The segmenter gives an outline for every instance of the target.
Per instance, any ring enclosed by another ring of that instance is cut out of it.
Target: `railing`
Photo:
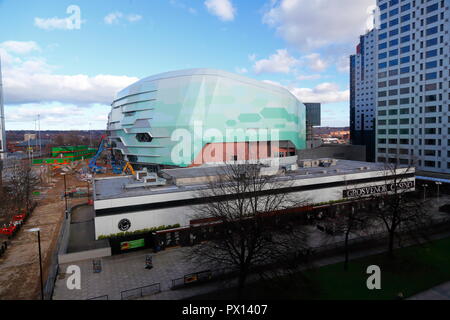
[[[161,288],[160,283],[156,283],[154,284],[123,291],[121,293],[121,300],[125,300],[134,299],[138,298],[155,294],[161,292]]]
[[[86,299],[89,300],[109,300],[109,296],[107,295],[104,295],[100,296],[92,298]]]
[[[183,277],[175,279],[172,280],[172,284],[171,289],[176,289],[184,286],[189,285],[206,282],[207,281],[212,280],[213,276],[213,272],[210,270],[207,270],[199,272],[196,273],[188,274]]]
[[[70,224],[72,209],[78,206],[73,207],[69,209],[69,213],[68,219],[63,220],[61,227],[57,240],[57,246],[53,252],[50,258],[50,262],[49,273],[45,282],[44,287],[44,300],[52,300],[54,289],[55,284],[57,276],[59,273],[59,268],[58,255],[62,244],[62,240],[66,231]]]

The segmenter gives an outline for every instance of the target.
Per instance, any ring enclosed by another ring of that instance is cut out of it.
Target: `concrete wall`
[[[323,146],[313,149],[299,150],[297,151],[299,159],[307,159],[328,158],[332,158],[346,160],[362,161],[366,161],[366,150],[365,146],[357,145],[326,145],[328,146]]]
[[[79,261],[99,258],[104,257],[111,256],[111,247],[106,247],[108,248],[103,248],[86,251],[79,252],[67,254],[62,254],[58,255],[58,260],[59,264],[71,263],[74,262]]]

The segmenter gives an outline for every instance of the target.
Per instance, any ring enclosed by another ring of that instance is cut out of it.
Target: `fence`
[[[100,296],[92,298],[86,299],[89,300],[109,300],[109,296],[107,295],[104,295]]]
[[[188,274],[183,277],[175,279],[172,280],[172,284],[171,289],[177,289],[184,286],[202,283],[213,279],[214,278],[218,277],[219,276],[212,271],[210,270],[204,270],[206,271],[201,271],[196,273]]]
[[[155,294],[161,292],[161,288],[160,283],[156,283],[154,284],[123,291],[121,293],[121,300],[126,300],[138,298]]]
[[[47,279],[44,286],[44,300],[51,300],[53,295],[54,288],[57,276],[59,273],[59,267],[58,256],[60,251],[65,249],[66,243],[64,243],[68,241],[63,241],[63,238],[69,239],[65,237],[66,231],[70,227],[71,217],[72,210],[78,206],[72,207],[74,208],[69,208],[68,218],[63,221],[57,240],[57,246],[53,253],[52,253],[49,271]]]

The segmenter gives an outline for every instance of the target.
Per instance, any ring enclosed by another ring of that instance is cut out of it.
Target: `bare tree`
[[[31,201],[32,197],[32,193],[34,189],[39,183],[39,178],[33,170],[32,166],[27,162],[22,161],[14,164],[14,166],[11,170],[9,182],[9,191],[10,197],[14,205],[17,210],[24,209],[28,212],[32,205]]]
[[[216,229],[217,233],[208,241],[193,247],[190,254],[191,258],[203,265],[234,270],[238,272],[238,296],[242,298],[242,293],[249,274],[260,267],[272,264],[287,257],[287,252],[295,253],[301,247],[306,245],[305,237],[300,236],[287,222],[287,217],[292,210],[306,205],[306,200],[293,197],[289,192],[290,180],[280,181],[274,176],[262,174],[261,165],[243,164],[241,165],[226,165],[217,176],[216,180],[209,183],[208,189],[200,192],[199,197],[207,203],[194,207],[196,218],[217,223]],[[297,240],[292,240],[295,234]]]
[[[349,244],[350,236],[354,235],[357,236],[362,236],[367,234],[374,218],[368,207],[370,204],[367,198],[361,197],[351,198],[351,203],[343,205],[336,205],[336,212],[332,215],[328,217],[323,221],[325,232],[330,235],[331,239],[335,240],[337,236],[344,236],[344,270],[348,271],[349,265],[349,257],[350,253]]]
[[[427,228],[431,223],[431,217],[430,213],[426,208],[427,206],[424,200],[411,193],[411,189],[415,187],[415,182],[411,179],[415,170],[412,166],[402,167],[395,163],[390,163],[385,165],[385,183],[381,193],[377,199],[378,205],[375,211],[375,215],[382,223],[389,236],[388,247],[388,251],[390,258],[394,257],[394,253],[395,241],[398,240],[400,244],[403,236],[410,240],[419,242],[422,239],[427,238]]]

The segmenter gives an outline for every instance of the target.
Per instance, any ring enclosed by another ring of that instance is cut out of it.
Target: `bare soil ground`
[[[46,280],[51,262],[51,257],[57,245],[58,237],[65,213],[65,204],[62,196],[64,192],[64,184],[63,177],[58,174],[53,177],[52,184],[43,186],[48,187],[48,191],[42,190],[45,195],[38,201],[38,205],[25,224],[12,241],[4,256],[0,258],[0,299],[17,300],[23,300],[40,299],[40,286],[39,263],[37,234],[25,231],[30,228],[39,227],[41,230],[41,245],[43,265],[44,281]],[[87,183],[77,179],[75,175],[67,175],[67,188],[82,187],[86,187]],[[86,202],[86,198],[68,199],[69,207]]]

